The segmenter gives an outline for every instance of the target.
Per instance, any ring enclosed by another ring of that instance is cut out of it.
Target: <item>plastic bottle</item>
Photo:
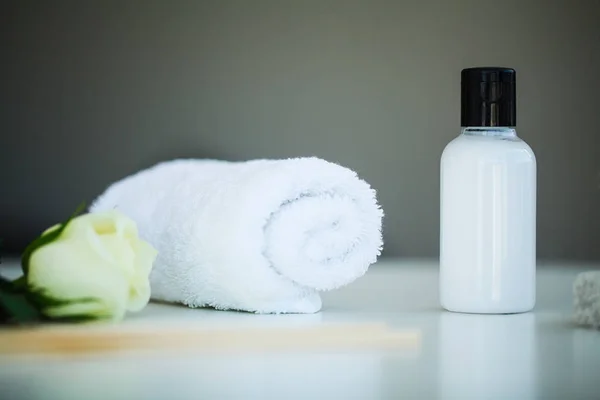
[[[530,311],[535,306],[536,244],[536,162],[533,150],[516,134],[516,73],[512,68],[470,68],[462,71],[461,117],[462,133],[445,147],[441,161],[440,298],[442,307],[450,311],[472,313],[516,313]]]

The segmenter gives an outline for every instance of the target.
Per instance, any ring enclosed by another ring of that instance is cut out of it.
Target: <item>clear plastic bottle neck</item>
[[[516,129],[509,127],[463,127],[461,133],[465,135],[472,136],[484,136],[491,137],[512,138],[517,137]]]

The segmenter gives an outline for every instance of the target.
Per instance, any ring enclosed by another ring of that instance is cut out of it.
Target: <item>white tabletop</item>
[[[334,322],[385,322],[396,328],[415,330],[422,336],[417,348],[392,351],[374,350],[348,351],[280,351],[250,354],[175,354],[94,356],[65,360],[46,360],[31,358],[0,360],[0,397],[6,399],[326,399],[600,399],[600,332],[577,327],[570,322],[572,305],[572,282],[578,272],[600,268],[597,264],[552,263],[538,265],[538,300],[534,312],[516,315],[471,315],[443,312],[438,305],[437,286],[437,263],[429,261],[403,260],[385,260],[372,267],[366,276],[345,288],[324,294],[324,311],[313,315],[261,315],[186,308],[161,304],[151,304],[141,313],[127,319],[124,324],[184,324],[189,322],[211,324],[252,324],[260,326],[319,324]]]

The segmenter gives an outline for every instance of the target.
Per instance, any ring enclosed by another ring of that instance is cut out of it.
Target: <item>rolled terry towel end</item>
[[[381,252],[382,244],[381,226],[383,213],[376,201],[375,191],[351,170],[317,158],[300,158],[284,160],[260,160],[236,163],[210,160],[178,160],[162,163],[114,183],[92,205],[91,212],[117,208],[136,221],[141,236],[160,251],[151,276],[152,298],[159,300],[182,303],[191,307],[209,307],[264,313],[312,313],[321,310],[321,300],[318,292],[343,286],[363,275]]]
[[[600,271],[589,271],[578,274],[574,283],[574,321],[578,324],[600,329]]]

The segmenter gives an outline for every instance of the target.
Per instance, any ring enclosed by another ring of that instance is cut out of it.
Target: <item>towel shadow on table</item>
[[[189,312],[200,311],[214,315],[216,315],[225,313],[230,315],[251,316],[260,316],[267,317],[271,316],[292,318],[292,316],[315,319],[316,318],[320,319],[321,312],[311,314],[309,313],[282,313],[278,314],[274,313],[266,314],[268,313],[258,313],[242,310],[234,310],[230,309],[226,310],[216,308],[211,306],[197,307],[190,307],[181,303],[168,302],[166,301],[151,299],[150,303],[170,307],[174,307],[178,310],[189,310]]]

